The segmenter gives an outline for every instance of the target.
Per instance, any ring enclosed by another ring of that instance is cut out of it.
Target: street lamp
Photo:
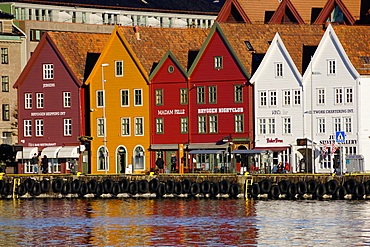
[[[106,67],[110,65],[106,63],[102,64],[101,63],[102,73],[102,82],[103,100],[103,107],[102,111],[104,124],[104,130],[103,128],[104,134],[103,140],[104,150],[104,159],[105,173],[107,173],[108,167],[107,162],[107,158],[108,152],[107,154],[107,149],[106,145],[107,139],[106,116],[106,111],[105,90],[105,86],[104,71],[104,67]]]

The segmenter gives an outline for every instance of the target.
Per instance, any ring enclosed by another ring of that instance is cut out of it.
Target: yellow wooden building
[[[150,145],[149,100],[149,94],[148,77],[143,67],[130,47],[121,30],[117,27],[113,32],[104,49],[100,55],[96,53],[97,60],[90,74],[85,82],[88,91],[87,102],[89,110],[87,118],[89,133],[93,138],[90,144],[90,173],[95,174],[103,174],[141,172],[148,170],[150,161],[148,149]]]

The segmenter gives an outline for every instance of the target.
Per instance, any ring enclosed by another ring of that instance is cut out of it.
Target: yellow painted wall
[[[104,109],[96,107],[96,90],[102,90],[102,69],[101,64],[106,63],[110,65],[104,68],[106,111],[106,134],[108,154],[108,163],[109,167],[107,173],[121,173],[117,169],[116,151],[119,146],[124,146],[127,152],[126,159],[126,164],[132,164],[132,160],[135,147],[140,146],[144,149],[144,169],[136,169],[135,172],[142,172],[149,169],[150,157],[148,150],[150,143],[149,100],[149,88],[138,67],[134,62],[122,42],[118,37],[114,31],[111,39],[104,51],[101,55],[94,69],[96,73],[92,73],[93,77],[90,76],[90,103],[92,111],[90,111],[91,121],[91,135],[95,138],[91,143],[91,173],[96,174],[106,173],[105,170],[98,170],[98,148],[104,145],[104,137],[97,137],[97,118],[102,118]],[[144,136],[135,136],[134,117],[144,117]],[[130,117],[130,136],[121,136],[121,117]],[[121,89],[129,89],[129,107],[121,107]],[[142,89],[142,94],[143,106],[134,106],[134,89]],[[123,60],[123,77],[115,77],[115,61]]]

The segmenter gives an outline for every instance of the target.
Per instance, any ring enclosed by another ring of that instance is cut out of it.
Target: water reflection
[[[369,245],[370,241],[370,203],[365,201],[246,201],[240,199],[234,200],[146,199],[35,199],[23,200],[0,200],[0,238],[3,246],[22,245],[73,246],[196,246],[204,245],[213,246],[235,246],[254,245],[281,246],[286,245],[313,246],[340,245],[338,246]]]

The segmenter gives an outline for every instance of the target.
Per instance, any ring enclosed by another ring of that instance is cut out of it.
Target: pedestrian
[[[48,172],[48,159],[46,155],[44,155],[42,159],[42,169],[44,174],[47,174]]]
[[[38,173],[38,158],[36,153],[34,153],[33,158],[32,156],[31,160],[33,167],[33,173]]]
[[[289,173],[290,171],[290,166],[288,162],[285,162],[284,168],[283,172],[285,173]]]
[[[334,157],[333,159],[333,163],[334,173],[333,171],[334,174],[338,173],[338,167],[339,169],[338,164],[338,163],[336,159]]]
[[[175,155],[173,154],[171,154],[171,170],[172,172],[176,172],[176,167],[177,159]]]
[[[279,162],[278,167],[278,171],[276,172],[281,173],[283,172],[283,166],[282,162]]]
[[[158,156],[158,157],[155,163],[159,170],[161,170],[158,172],[163,173],[164,166],[164,162],[161,156]]]
[[[42,173],[42,159],[41,152],[39,152],[37,157],[38,159],[38,172],[39,174]]]
[[[0,164],[0,173],[4,173],[5,175],[6,171],[6,163],[3,161],[1,161]]]

